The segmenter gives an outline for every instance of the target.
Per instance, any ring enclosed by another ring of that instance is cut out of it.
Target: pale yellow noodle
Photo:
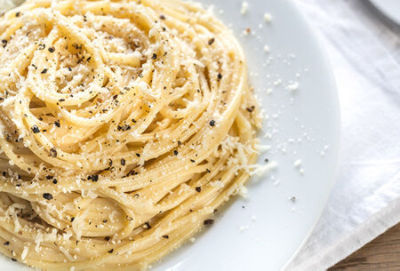
[[[199,5],[178,0],[30,0],[0,17],[0,206],[0,249],[3,254],[31,266],[46,270],[134,270],[143,269],[177,247],[211,222],[216,210],[242,187],[251,173],[249,169],[256,159],[256,131],[260,124],[257,105],[247,81],[247,68],[242,48],[226,26]]]

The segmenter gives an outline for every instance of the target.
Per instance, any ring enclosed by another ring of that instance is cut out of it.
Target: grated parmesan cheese
[[[271,146],[269,145],[257,145],[256,147],[259,152],[259,153],[263,153],[268,152],[271,148]]]
[[[21,260],[23,261],[26,257],[28,253],[29,249],[29,247],[25,246],[24,247],[24,248],[21,254]]]
[[[258,164],[251,166],[249,166],[251,176],[263,176],[267,174],[278,167],[278,165],[276,162],[272,161],[271,161],[267,163],[269,164],[264,165],[260,165]]]
[[[299,83],[297,82],[293,82],[293,83],[288,85],[287,88],[288,90],[293,91],[297,90],[299,87]]]
[[[246,2],[242,2],[240,13],[243,15],[247,13],[248,9],[248,3]]]
[[[35,240],[35,251],[38,253],[40,250],[40,245],[43,240],[43,236],[42,232],[40,232],[36,235]]]
[[[239,232],[243,232],[249,229],[249,226],[240,226],[239,230],[241,231]]]
[[[271,23],[272,21],[272,15],[269,13],[265,13],[264,16],[264,21],[267,23]]]
[[[294,167],[298,168],[301,167],[302,163],[302,160],[299,159],[294,162]]]
[[[279,86],[282,82],[282,80],[280,79],[278,79],[274,81],[273,84],[275,86]]]
[[[246,199],[248,196],[248,189],[244,186],[240,186],[239,191],[239,195],[244,198]]]

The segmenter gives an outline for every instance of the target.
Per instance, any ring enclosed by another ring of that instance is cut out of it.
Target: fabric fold
[[[297,0],[296,3],[323,43],[330,60],[337,81],[342,117],[341,159],[338,179],[322,217],[308,240],[291,263],[287,266],[285,270],[324,270],[346,257],[400,221],[400,145],[398,141],[400,134],[400,29],[387,24],[365,1],[359,0],[350,1],[340,0]]]

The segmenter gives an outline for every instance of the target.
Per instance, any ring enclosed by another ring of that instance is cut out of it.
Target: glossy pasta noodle
[[[240,190],[252,172],[257,154],[256,132],[260,125],[259,110],[247,81],[247,69],[242,49],[229,29],[200,5],[176,0],[101,1],[69,0],[30,0],[0,16],[0,192],[0,251],[8,257],[34,267],[47,270],[130,270],[143,269],[177,247],[204,227],[211,225],[217,208]]]

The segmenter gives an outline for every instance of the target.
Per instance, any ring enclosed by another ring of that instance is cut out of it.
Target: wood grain
[[[331,271],[396,271],[400,270],[400,224],[398,224],[365,246],[331,268],[328,270]]]

